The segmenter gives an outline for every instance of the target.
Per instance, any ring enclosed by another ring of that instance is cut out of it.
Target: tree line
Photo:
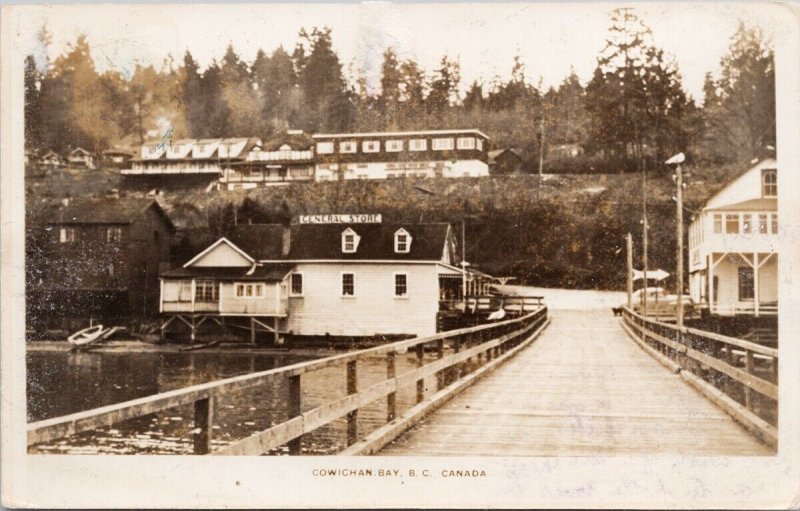
[[[740,24],[721,63],[718,75],[707,73],[702,98],[691,98],[683,88],[681,75],[673,59],[653,42],[651,31],[632,8],[612,10],[605,47],[600,50],[593,76],[584,85],[573,70],[558,86],[545,88],[532,82],[521,56],[514,57],[508,79],[496,78],[488,83],[473,82],[463,88],[459,61],[444,55],[434,70],[426,71],[412,58],[400,58],[394,47],[384,50],[379,91],[371,90],[363,73],[353,72],[346,78],[344,65],[335,51],[330,28],[302,29],[291,53],[281,46],[268,53],[260,49],[252,62],[243,61],[232,45],[203,70],[188,49],[179,63],[169,55],[159,67],[137,64],[132,68],[97,71],[86,36],[79,36],[52,62],[37,62],[29,55],[25,63],[26,148],[64,152],[79,146],[96,152],[117,145],[136,146],[171,127],[173,137],[199,138],[257,136],[267,140],[291,127],[313,132],[453,128],[479,128],[491,135],[493,146],[517,148],[533,168],[542,157],[550,169],[574,165],[558,148],[575,148],[583,165],[596,172],[607,171],[608,161],[633,171],[644,160],[659,161],[680,150],[699,161],[723,163],[750,159],[775,142],[775,97],[774,54],[770,43],[759,29]],[[46,45],[50,37],[43,28],[41,38]]]

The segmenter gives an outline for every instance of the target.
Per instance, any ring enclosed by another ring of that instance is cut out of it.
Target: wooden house
[[[50,150],[40,157],[38,161],[39,164],[46,167],[56,167],[60,166],[64,164],[64,160],[59,154],[54,151]]]
[[[218,138],[216,139],[199,139],[155,140],[141,146],[139,157],[130,159],[130,168],[120,170],[123,176],[175,176],[179,177],[204,176],[217,180],[226,166],[244,160],[252,147],[260,145],[262,140],[255,138]]]
[[[168,316],[165,328],[177,319],[193,328],[205,321],[231,324],[244,319],[255,337],[256,330],[269,331],[276,336],[370,337],[380,335],[428,335],[436,332],[440,297],[445,287],[459,290],[463,275],[455,265],[455,240],[449,224],[393,224],[340,221],[345,214],[306,218],[309,222],[284,227],[279,225],[238,226],[230,238],[220,239],[177,270],[162,274],[161,311]]]
[[[711,315],[722,316],[748,315],[754,317],[777,314],[778,286],[778,241],[781,232],[778,217],[777,203],[778,197],[777,163],[775,158],[766,158],[746,170],[709,199],[691,224],[688,235],[689,247],[690,292],[693,299],[707,307]]]
[[[95,318],[116,323],[131,320],[143,320],[158,313],[159,285],[158,274],[169,267],[174,226],[156,200],[120,197],[69,199],[44,211],[42,221],[34,227],[37,249],[26,261],[36,270],[29,272],[28,290],[32,313],[37,321],[54,324],[62,320]]]
[[[69,152],[67,158],[67,162],[70,166],[91,169],[95,169],[95,164],[94,155],[90,152],[80,147],[78,147]]]
[[[103,162],[108,165],[119,168],[126,167],[134,155],[130,150],[122,148],[112,148],[103,151],[102,154]]]
[[[512,148],[506,148],[490,151],[489,150],[488,157],[489,173],[493,175],[501,175],[518,174],[523,172],[524,162],[520,152]]]
[[[316,180],[375,179],[414,177],[480,177],[489,175],[488,163],[489,137],[477,129],[453,130],[324,134],[313,134],[315,145],[315,176]]]
[[[243,160],[233,161],[223,169],[220,182],[230,190],[235,189],[244,189],[267,185],[281,184],[298,181],[311,181],[314,177],[314,162],[313,151],[309,148],[294,148],[286,142],[273,150],[258,145],[254,145]]]

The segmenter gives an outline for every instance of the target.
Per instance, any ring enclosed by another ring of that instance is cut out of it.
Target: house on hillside
[[[706,307],[713,316],[747,315],[756,317],[777,314],[778,288],[778,264],[777,239],[780,234],[777,205],[778,196],[777,161],[771,157],[762,160],[742,173],[709,199],[689,228],[689,250],[690,290],[692,298]]]
[[[488,161],[489,137],[477,129],[449,130],[324,134],[313,134],[315,155],[315,178],[319,181],[330,180],[438,177],[480,177],[489,175]]]
[[[294,148],[286,142],[274,150],[266,150],[259,144],[252,147],[243,160],[232,161],[223,169],[220,181],[228,190],[237,189],[248,189],[263,185],[283,184],[296,181],[312,181],[314,177],[314,162],[313,151],[309,148],[304,149]]]
[[[110,166],[121,168],[127,166],[134,155],[130,150],[123,148],[116,148],[116,147],[102,151],[102,158],[104,163]]]
[[[489,173],[493,175],[501,175],[518,174],[523,172],[524,161],[521,154],[518,150],[511,148],[493,150],[488,152],[488,159]]]
[[[156,140],[141,146],[139,157],[130,159],[130,168],[121,169],[122,176],[141,178],[147,177],[162,178],[170,176],[180,179],[195,177],[217,180],[227,166],[243,161],[252,148],[261,145],[261,140],[257,138],[217,138],[208,139]]]
[[[191,325],[192,333],[200,323],[209,321],[249,328],[254,339],[257,331],[268,332],[277,340],[279,336],[369,337],[379,335],[429,335],[436,332],[440,298],[447,294],[458,295],[462,285],[462,271],[457,267],[455,238],[449,224],[382,224],[380,216],[320,215],[300,218],[300,223],[289,226],[273,225],[238,225],[230,237],[221,238],[178,269],[162,273],[160,311],[167,316],[163,330],[175,322]]]
[[[38,161],[39,164],[46,167],[56,167],[60,166],[64,164],[64,160],[59,154],[54,151],[50,150],[43,155]]]
[[[26,261],[35,268],[29,272],[28,295],[31,324],[77,328],[90,318],[121,324],[128,320],[143,320],[158,312],[159,286],[158,274],[169,267],[174,226],[156,200],[110,196],[105,198],[65,199],[62,203],[49,207],[38,224],[31,227],[38,249]]]
[[[91,169],[95,169],[95,164],[94,155],[88,151],[80,147],[77,147],[70,152],[67,157],[67,162],[70,166]]]

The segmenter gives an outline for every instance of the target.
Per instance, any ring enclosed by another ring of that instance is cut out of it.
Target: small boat
[[[99,339],[105,332],[102,324],[98,324],[79,331],[68,337],[68,342],[74,346],[85,346]]]

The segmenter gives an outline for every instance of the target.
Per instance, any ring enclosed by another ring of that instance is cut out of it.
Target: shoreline
[[[240,343],[224,342],[215,346],[201,347],[203,343],[187,344],[168,343],[164,344],[153,344],[132,339],[132,340],[109,341],[87,350],[75,350],[75,354],[106,353],[178,353],[182,354],[203,353],[223,353],[275,355],[310,356],[320,357],[327,353],[335,354],[347,350],[323,347],[307,348],[299,348],[252,345],[246,342]],[[71,352],[74,348],[67,341],[55,340],[43,340],[26,342],[26,352]],[[195,349],[186,350],[191,347]]]

